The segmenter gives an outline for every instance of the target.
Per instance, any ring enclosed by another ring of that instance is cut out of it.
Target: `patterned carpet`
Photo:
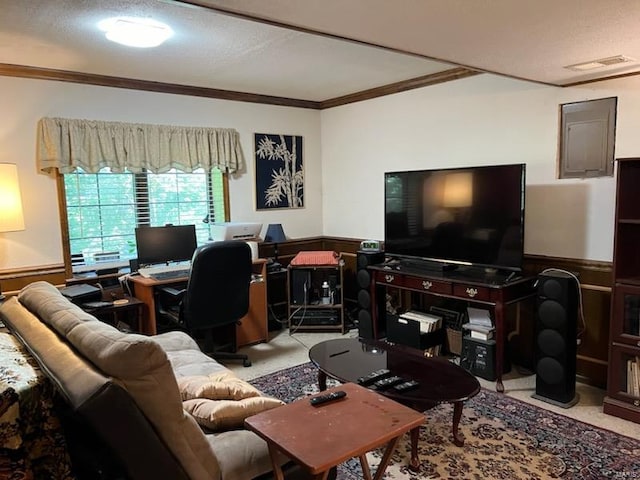
[[[410,451],[408,435],[403,438],[385,474],[386,479],[410,480],[437,479],[475,480],[484,479],[504,479],[541,480],[548,479],[587,480],[614,479],[619,480],[640,479],[640,441],[577,421],[488,390],[484,389],[464,406],[460,429],[465,438],[465,445],[460,448],[451,443],[452,407],[446,404],[425,412],[426,421],[421,430],[419,451],[422,464],[420,472],[412,473],[407,467]],[[265,393],[289,402],[317,391],[317,371],[312,364],[307,363],[255,379],[250,382]],[[359,461],[353,460],[338,467],[338,480],[353,480],[362,478]],[[367,454],[373,468],[379,461],[381,451]]]

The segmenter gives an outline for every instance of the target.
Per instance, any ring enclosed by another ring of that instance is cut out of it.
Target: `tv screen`
[[[460,168],[389,172],[385,173],[385,252],[391,256],[423,259],[442,263],[473,265],[515,271],[521,271],[524,245],[525,165],[520,164]]]
[[[183,225],[177,226],[169,225],[165,226],[153,227],[149,226],[136,228],[135,232],[138,258],[138,262],[140,266],[191,260],[194,252],[197,246],[196,234],[194,225]]]

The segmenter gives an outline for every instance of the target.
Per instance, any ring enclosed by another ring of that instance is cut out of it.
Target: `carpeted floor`
[[[421,432],[419,450],[422,463],[420,472],[414,474],[407,467],[410,449],[408,435],[403,438],[385,474],[385,478],[404,480],[433,479],[510,479],[537,480],[547,479],[588,480],[615,479],[619,480],[640,479],[640,441],[598,428],[512,398],[484,389],[465,405],[460,429],[465,438],[465,445],[460,448],[451,443],[452,407],[446,404],[425,412],[426,420]],[[317,370],[312,364],[306,363],[250,380],[254,385],[265,393],[289,402],[317,391]],[[338,480],[349,480],[362,478],[359,461],[353,460],[339,467]],[[376,465],[380,457],[380,451],[368,454],[372,466]]]

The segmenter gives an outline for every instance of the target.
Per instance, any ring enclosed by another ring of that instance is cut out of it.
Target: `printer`
[[[263,225],[262,223],[242,222],[215,222],[211,224],[210,228],[212,240],[216,241],[233,240],[254,240],[259,238]]]

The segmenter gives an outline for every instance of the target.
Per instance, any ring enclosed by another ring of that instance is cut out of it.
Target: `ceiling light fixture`
[[[635,60],[631,58],[621,55],[616,55],[618,56],[609,57],[591,61],[565,66],[564,68],[576,71],[585,71],[598,68],[601,68],[622,63],[634,62]]]
[[[107,19],[98,22],[98,28],[106,33],[105,35],[107,39],[120,44],[133,47],[144,48],[149,48],[158,46],[172,36],[174,32],[168,25],[157,21],[146,18],[126,17],[116,17]]]

